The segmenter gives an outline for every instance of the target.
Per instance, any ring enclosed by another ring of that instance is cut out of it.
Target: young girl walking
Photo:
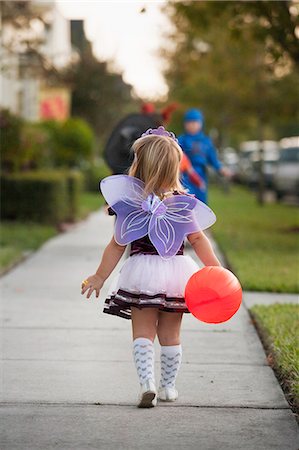
[[[180,339],[180,332],[183,313],[188,313],[184,298],[184,292],[187,281],[199,268],[197,264],[190,256],[184,255],[184,240],[186,236],[196,254],[204,265],[221,266],[207,237],[202,231],[214,223],[216,218],[212,210],[206,205],[185,191],[180,182],[179,173],[182,151],[174,134],[160,127],[156,129],[150,129],[133,143],[134,160],[129,170],[129,175],[116,175],[108,177],[101,182],[101,190],[109,206],[110,214],[116,214],[114,235],[104,251],[101,262],[95,273],[82,281],[81,292],[89,298],[94,291],[97,298],[105,281],[112,272],[121,258],[127,245],[130,244],[130,255],[125,261],[105,301],[104,312],[132,320],[133,356],[140,385],[138,407],[144,408],[154,407],[157,403],[157,397],[162,401],[174,402],[178,397],[175,383],[182,359],[182,349]],[[154,367],[155,356],[153,344],[157,335],[161,348],[160,358],[161,372],[158,391],[156,387]]]

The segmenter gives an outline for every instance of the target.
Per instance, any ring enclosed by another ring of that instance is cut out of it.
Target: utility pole
[[[257,54],[256,59],[256,109],[258,126],[257,127],[257,135],[259,144],[258,153],[258,176],[257,197],[257,201],[260,205],[264,205],[265,184],[264,167],[264,140],[263,129],[264,107],[263,102],[265,99],[264,93],[263,91],[262,80],[259,76],[259,71],[262,70],[262,64],[260,64],[260,55]]]
[[[264,204],[265,185],[264,166],[264,143],[262,125],[262,113],[258,118],[258,140],[259,144],[258,155],[258,177],[257,196],[257,200],[260,205]]]

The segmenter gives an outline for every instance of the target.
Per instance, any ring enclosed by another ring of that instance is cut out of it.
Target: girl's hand
[[[88,282],[85,284],[82,283],[81,288],[81,294],[83,294],[88,290],[87,296],[87,300],[91,295],[94,290],[96,291],[96,297],[99,297],[100,290],[102,287],[104,283],[104,281],[99,275],[95,274],[86,279]]]

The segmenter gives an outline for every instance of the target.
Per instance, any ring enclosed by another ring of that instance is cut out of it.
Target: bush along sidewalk
[[[66,178],[67,187],[68,205],[68,212],[66,216],[66,220],[72,222],[79,218],[80,210],[80,199],[82,195],[84,186],[84,176],[77,170],[67,170],[63,172]]]
[[[1,175],[0,179],[1,189],[1,213],[0,236],[0,274],[4,273],[23,260],[47,240],[62,231],[66,230],[74,223],[87,217],[90,212],[99,209],[104,202],[99,192],[95,193],[84,191],[84,176],[78,170],[52,170],[50,171],[35,171]]]
[[[75,221],[79,210],[79,198],[83,188],[83,177],[81,173],[77,171],[55,170],[50,171],[34,171],[1,175],[1,220],[12,220],[31,221],[56,225],[64,221]]]
[[[73,226],[73,223],[63,222],[56,224],[51,224],[41,223],[25,220],[2,220],[0,226],[0,274],[3,274],[30,255],[34,251],[38,249],[42,244],[59,233],[66,231]],[[103,197],[98,193],[84,192],[79,196],[79,207],[77,219],[79,221],[85,219],[91,212],[99,209],[104,203]]]
[[[67,182],[64,174],[57,172],[37,172],[17,173],[1,176],[1,219],[18,220],[26,221],[31,220],[35,222],[56,224],[64,220],[67,215]]]
[[[283,389],[292,409],[297,415],[298,421],[299,409],[299,338],[298,334],[299,324],[299,305],[293,304],[274,304],[269,306],[261,305],[256,305],[249,310],[263,344],[268,358],[269,363],[273,369]]]
[[[98,187],[99,180],[108,174],[107,168],[102,161],[96,162],[96,149],[94,133],[88,124],[82,119],[72,117],[62,122],[54,121],[49,121],[33,123],[25,121],[6,110],[0,109],[0,141],[2,154],[0,179],[1,191],[0,198],[1,202],[0,271],[6,270],[37,248],[50,237],[61,231],[65,231],[75,222],[83,219],[92,211],[98,209],[103,203]],[[88,193],[86,183],[90,189]],[[85,168],[90,168],[86,173]]]
[[[9,111],[0,109],[0,130],[1,164],[2,170],[6,173],[10,173],[21,172],[31,170],[38,170],[53,169],[59,167],[66,167],[70,168],[79,167],[83,164],[90,163],[94,160],[96,149],[94,133],[90,127],[84,120],[77,118],[70,118],[63,122],[53,121],[55,120],[34,123],[28,122],[10,113]]]
[[[112,174],[111,171],[104,161],[98,161],[92,164],[90,163],[86,164],[82,169],[84,175],[85,181],[85,189],[90,192],[99,192],[99,182],[104,178]]]

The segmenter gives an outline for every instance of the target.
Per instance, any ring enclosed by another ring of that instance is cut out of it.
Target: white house
[[[5,23],[2,29],[2,37],[0,49],[2,65],[0,76],[0,106],[28,120],[34,121],[43,118],[64,118],[68,115],[69,91],[65,86],[48,87],[41,75],[29,70],[28,63],[22,55],[22,49],[16,45],[10,51],[6,48],[15,30]],[[33,22],[31,31],[21,29],[22,37],[33,36],[39,38],[41,42],[39,49],[48,63],[56,68],[60,69],[70,63],[72,56],[72,52],[69,20],[63,17],[53,0],[33,0],[33,5],[38,12],[42,14],[45,24]]]

